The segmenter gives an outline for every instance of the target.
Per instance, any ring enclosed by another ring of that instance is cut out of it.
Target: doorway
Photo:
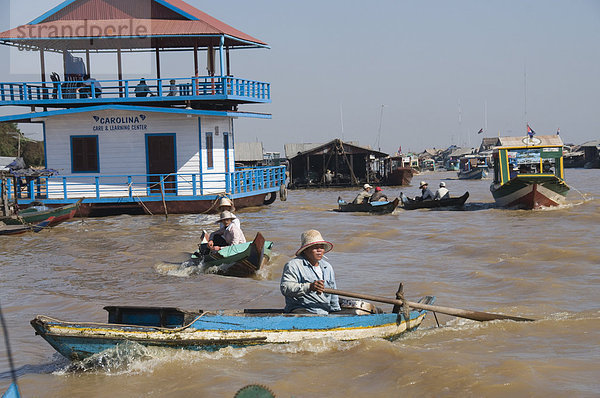
[[[147,179],[150,190],[150,193],[161,193],[161,188],[160,183],[162,178],[164,178],[164,194],[177,195],[176,184],[176,175],[168,175],[176,172],[175,134],[146,134],[146,140],[147,172],[149,175]]]

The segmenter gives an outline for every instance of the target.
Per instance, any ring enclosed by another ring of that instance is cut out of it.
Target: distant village
[[[445,149],[426,149],[419,153],[399,153],[389,154],[374,150],[368,146],[361,146],[359,143],[337,139],[324,143],[309,143],[285,144],[284,149],[285,153],[265,151],[261,142],[245,143],[236,143],[235,159],[237,167],[250,167],[274,165],[286,165],[288,170],[289,187],[294,188],[337,186],[356,186],[365,183],[376,183],[382,185],[407,185],[415,172],[442,170],[458,171],[462,165],[467,168],[472,163],[485,163],[492,167],[491,158],[493,148],[498,145],[499,137],[485,137],[478,148],[460,147],[453,145]],[[600,139],[579,145],[565,144],[563,148],[564,168],[600,168]]]

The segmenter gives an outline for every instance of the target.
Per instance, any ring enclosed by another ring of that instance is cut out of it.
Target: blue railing
[[[105,80],[36,82],[0,82],[0,105],[23,105],[66,104],[81,103],[92,104],[128,102],[207,100],[222,100],[226,99],[259,102],[270,102],[270,83],[241,79],[228,76],[204,76],[187,78],[145,79],[146,85],[140,85],[140,79],[120,80]]]
[[[124,175],[74,176],[55,176],[32,178],[22,178],[18,179],[17,195],[19,200],[44,200],[60,202],[69,201],[75,201],[79,198],[85,197],[87,202],[135,201],[141,198],[156,197],[164,197],[168,200],[179,198],[186,198],[191,199],[203,196],[210,196],[225,194],[243,197],[247,194],[258,194],[278,191],[281,185],[285,184],[285,166],[274,166],[239,170],[229,173],[211,173],[191,174],[187,173]],[[7,179],[7,191],[11,201],[14,197],[13,179]]]

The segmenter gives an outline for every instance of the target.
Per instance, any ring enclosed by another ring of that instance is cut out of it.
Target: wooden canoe
[[[270,257],[273,242],[265,240],[262,234],[258,231],[253,241],[241,244],[223,247],[217,252],[211,252],[203,256],[198,250],[192,255],[188,265],[201,266],[203,271],[207,273],[214,273],[219,275],[241,277],[250,277],[254,275]]]
[[[45,220],[52,216],[53,219],[49,226],[54,226],[68,220],[72,219],[75,215],[81,203],[84,199],[83,198],[74,203],[60,207],[52,208],[45,206],[33,206],[19,211],[18,216],[4,217],[0,219],[2,221],[7,225],[34,224]]]
[[[6,225],[0,222],[0,235],[14,235],[26,233],[31,231],[36,233],[47,227],[51,224],[55,217],[49,217],[42,221],[35,224]]]
[[[174,307],[152,307],[108,306],[108,323],[84,322],[67,322],[39,315],[30,322],[36,332],[64,357],[73,360],[80,360],[127,342],[133,342],[146,346],[168,347],[193,350],[216,350],[228,346],[239,347],[273,343],[277,344],[297,342],[309,339],[332,339],[342,341],[349,341],[368,338],[380,338],[393,339],[408,331],[416,329],[422,323],[427,311],[423,310],[411,310],[407,320],[403,313],[384,313],[380,311],[358,315],[366,311],[343,311],[339,314],[318,315],[312,314],[288,314],[279,309],[257,310],[184,311]],[[418,301],[429,305],[435,301],[435,297],[427,296]]]
[[[453,197],[445,199],[437,200],[426,200],[424,201],[411,199],[405,196],[401,192],[402,202],[402,207],[406,210],[422,209],[443,208],[461,208],[465,203],[469,196],[469,192],[467,192],[459,197]]]
[[[348,203],[338,197],[338,209],[335,209],[335,211],[342,212],[366,212],[378,214],[387,214],[392,213],[399,203],[399,199],[397,198],[390,202],[388,201],[381,201],[358,204],[352,203]]]

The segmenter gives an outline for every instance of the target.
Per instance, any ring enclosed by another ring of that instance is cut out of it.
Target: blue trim
[[[244,113],[225,111],[217,111],[171,108],[141,106],[125,105],[99,105],[93,106],[77,108],[63,109],[54,111],[50,111],[31,113],[27,113],[18,115],[0,116],[0,122],[11,121],[21,121],[30,120],[36,118],[49,117],[63,115],[77,114],[87,112],[94,112],[106,110],[121,110],[146,112],[165,113],[201,116],[245,117],[271,119],[271,114],[257,114],[244,112]]]
[[[206,132],[205,135],[206,139],[207,159],[207,170],[213,170],[214,168],[214,140],[213,133],[211,132]],[[212,138],[211,139],[211,142],[210,155],[209,152],[208,137]],[[208,163],[209,157],[212,161],[212,166],[209,166]]]
[[[98,173],[100,173],[100,169],[99,164],[100,166],[99,149],[99,142],[98,135],[71,135],[70,138],[71,165],[71,173],[74,174]],[[97,158],[96,161],[96,169],[87,171],[74,171],[74,160],[73,139],[75,138],[96,138],[96,154]]]
[[[155,2],[160,4],[173,11],[191,20],[195,20],[195,21],[199,20],[198,18],[192,15],[185,12],[173,5],[165,1],[161,0],[154,0]]]
[[[73,3],[78,0],[67,0],[52,9],[48,11],[44,14],[30,22],[27,24],[30,25],[37,24],[42,22],[49,17]]]

